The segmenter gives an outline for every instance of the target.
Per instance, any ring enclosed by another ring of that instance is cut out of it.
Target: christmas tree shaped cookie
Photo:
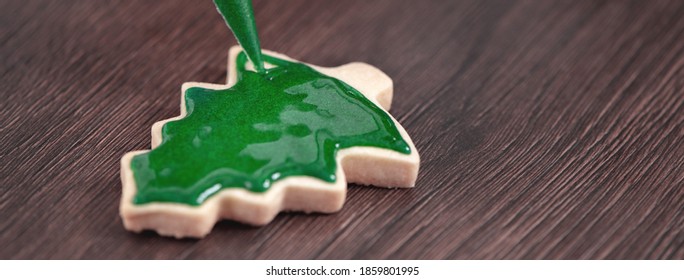
[[[130,152],[121,159],[123,189],[120,210],[126,228],[135,232],[147,229],[156,230],[159,234],[179,237],[201,237],[206,235],[219,219],[229,219],[255,225],[266,225],[281,211],[296,211],[331,213],[340,210],[345,201],[347,182],[386,187],[414,187],[419,165],[419,156],[408,134],[388,112],[392,98],[392,80],[378,69],[363,63],[352,63],[330,69],[301,63],[280,54],[270,52],[260,53],[250,1],[217,1],[217,5],[243,47],[234,47],[229,51],[228,84],[185,83],[182,88],[180,116],[155,123],[152,128],[152,150]]]

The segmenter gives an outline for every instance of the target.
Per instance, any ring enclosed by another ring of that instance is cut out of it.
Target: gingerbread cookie
[[[409,136],[399,123],[387,113],[392,99],[392,80],[378,69],[363,63],[352,63],[330,69],[301,63],[280,54],[269,52],[262,55],[260,49],[234,47],[229,51],[228,84],[185,83],[182,88],[180,116],[155,123],[152,127],[152,150],[129,152],[120,160],[123,189],[120,210],[126,229],[137,232],[147,229],[155,230],[162,235],[181,237],[204,237],[219,219],[230,219],[253,225],[266,225],[282,210],[330,213],[340,210],[345,200],[347,182],[386,187],[414,187],[419,167],[419,155]],[[264,61],[261,66],[251,61]]]

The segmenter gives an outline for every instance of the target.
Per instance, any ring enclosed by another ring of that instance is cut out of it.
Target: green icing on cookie
[[[356,90],[340,80],[326,76],[303,64],[291,62],[263,55],[259,44],[251,1],[247,0],[213,0],[245,51],[237,56],[237,82],[231,89],[217,90],[198,87],[187,89],[184,96],[187,115],[182,119],[166,123],[162,129],[162,143],[153,150],[133,157],[131,165],[137,190],[133,203],[172,202],[196,206],[225,188],[241,188],[254,192],[266,192],[275,181],[290,176],[310,176],[329,182],[336,181],[336,153],[341,149],[357,146],[372,146],[409,154],[411,149],[402,138],[390,116]],[[246,71],[247,56],[257,71]],[[264,69],[264,60],[276,66],[268,70]]]
[[[197,206],[213,195],[226,188],[241,188],[254,192],[266,192],[275,181],[290,176],[310,176],[329,182],[336,181],[336,153],[341,149],[357,146],[372,146],[410,154],[410,148],[387,113],[346,83],[322,74],[303,64],[287,61],[264,55],[264,60],[276,66],[261,73],[245,70],[247,60],[244,52],[237,56],[237,83],[229,89],[218,90],[196,87],[187,89],[184,95],[187,113],[184,118],[166,123],[162,129],[162,143],[153,150],[134,156],[131,164],[137,189],[134,204],[157,202],[174,202]]]

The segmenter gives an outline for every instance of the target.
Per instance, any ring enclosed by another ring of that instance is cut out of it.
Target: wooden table
[[[225,82],[227,48],[236,43],[210,1],[0,1],[1,82],[0,137],[0,258],[31,258],[288,259],[386,259],[559,258],[684,259],[684,2],[680,1],[270,1],[254,2],[263,47],[318,65],[331,66],[362,60],[382,69],[395,80],[395,98],[391,112],[408,129],[423,159],[416,189],[392,190],[350,185],[344,210],[332,215],[280,214],[271,224],[259,228],[223,221],[203,240],[176,240],[151,233],[136,234],[125,231],[118,213],[120,195],[119,158],[127,151],[149,148],[151,123],[178,115],[180,86],[184,81]]]

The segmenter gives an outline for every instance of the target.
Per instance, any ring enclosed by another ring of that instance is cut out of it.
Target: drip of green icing
[[[197,206],[224,188],[241,188],[254,192],[265,192],[277,180],[290,176],[309,176],[330,182],[336,181],[336,153],[341,149],[357,146],[372,146],[409,154],[410,148],[403,138],[389,115],[355,89],[340,80],[324,75],[301,63],[290,62],[264,55],[265,61],[276,66],[260,74],[245,69],[246,57],[242,52],[237,59],[238,82],[229,89],[215,90],[198,87],[190,88],[185,92],[186,116],[182,119],[166,123],[162,129],[162,143],[153,150],[134,156],[131,164],[137,189],[134,204],[154,202],[174,202]]]
[[[245,51],[248,57],[254,65],[257,72],[261,73],[265,70],[254,16],[252,4],[252,0],[213,0],[219,12],[224,18],[229,27],[230,27],[239,43]]]

